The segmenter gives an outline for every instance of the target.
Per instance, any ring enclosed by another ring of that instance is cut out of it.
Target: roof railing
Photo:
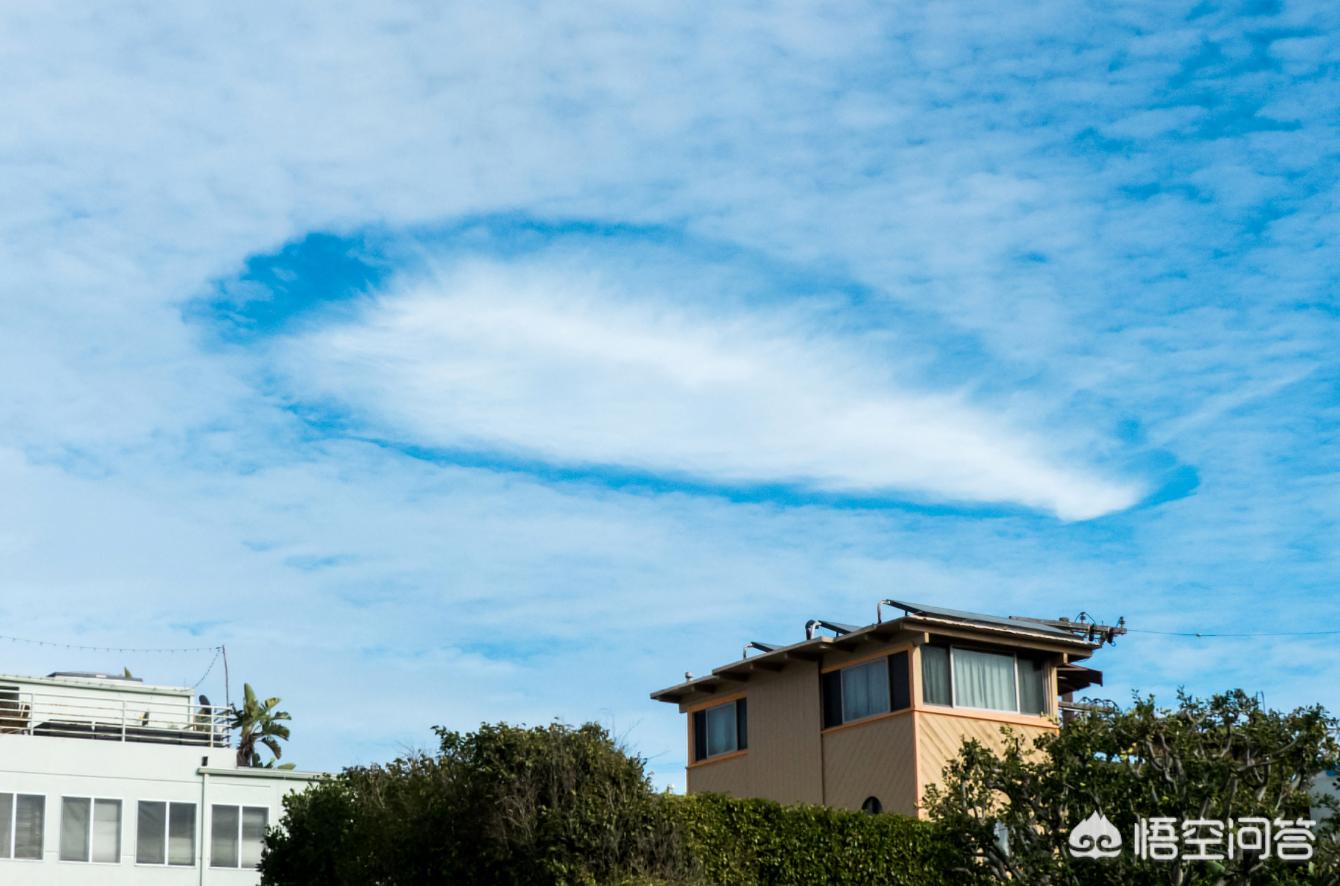
[[[193,703],[187,696],[180,700],[107,698],[0,687],[0,735],[11,734],[222,748],[229,747],[230,711],[222,706]]]

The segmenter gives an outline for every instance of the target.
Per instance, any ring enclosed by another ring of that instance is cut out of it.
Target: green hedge
[[[856,886],[860,884],[889,884],[893,886],[972,882],[964,852],[950,843],[942,830],[928,822],[892,814],[871,815],[811,805],[781,805],[771,801],[702,794],[685,797],[665,796],[695,866],[694,879],[719,886],[781,886],[807,884],[818,886]]]
[[[654,792],[641,759],[626,753],[600,725],[555,725],[527,728],[496,724],[465,734],[441,730],[439,753],[411,755],[381,766],[354,767],[286,798],[284,819],[267,836],[261,881],[268,886],[414,886],[467,883],[528,885],[655,884],[659,886],[749,886],[965,883],[970,852],[955,849],[936,825],[914,819],[711,795],[679,796]]]

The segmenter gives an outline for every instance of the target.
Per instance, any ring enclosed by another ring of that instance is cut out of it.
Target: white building
[[[282,797],[319,776],[311,773],[237,767],[228,735],[226,709],[193,699],[191,689],[146,685],[136,679],[90,674],[54,674],[44,678],[0,676],[0,885],[13,886],[140,886],[186,884],[228,886],[257,883],[262,835],[282,814]]]

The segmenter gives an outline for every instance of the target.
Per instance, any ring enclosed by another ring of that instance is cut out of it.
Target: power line
[[[1340,635],[1340,630],[1260,632],[1202,632],[1180,631],[1166,631],[1132,628],[1127,628],[1128,632],[1177,637],[1200,638],[1236,638],[1328,636]]]
[[[29,645],[84,651],[147,654],[182,654],[208,652],[218,652],[223,648],[217,645],[213,646],[167,648],[163,647],[157,648],[110,647],[65,643],[30,639],[0,634],[0,640]]]
[[[218,661],[223,651],[223,647],[218,647],[215,651],[215,653],[203,675],[191,686],[192,691],[199,687],[211,673],[213,668]]]

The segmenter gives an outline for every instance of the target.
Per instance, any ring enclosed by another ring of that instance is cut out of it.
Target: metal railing
[[[102,699],[93,694],[68,694],[0,687],[0,734],[16,734],[222,748],[229,746],[229,711],[223,706],[194,704],[185,696],[179,700],[160,696],[141,699],[123,695]]]

